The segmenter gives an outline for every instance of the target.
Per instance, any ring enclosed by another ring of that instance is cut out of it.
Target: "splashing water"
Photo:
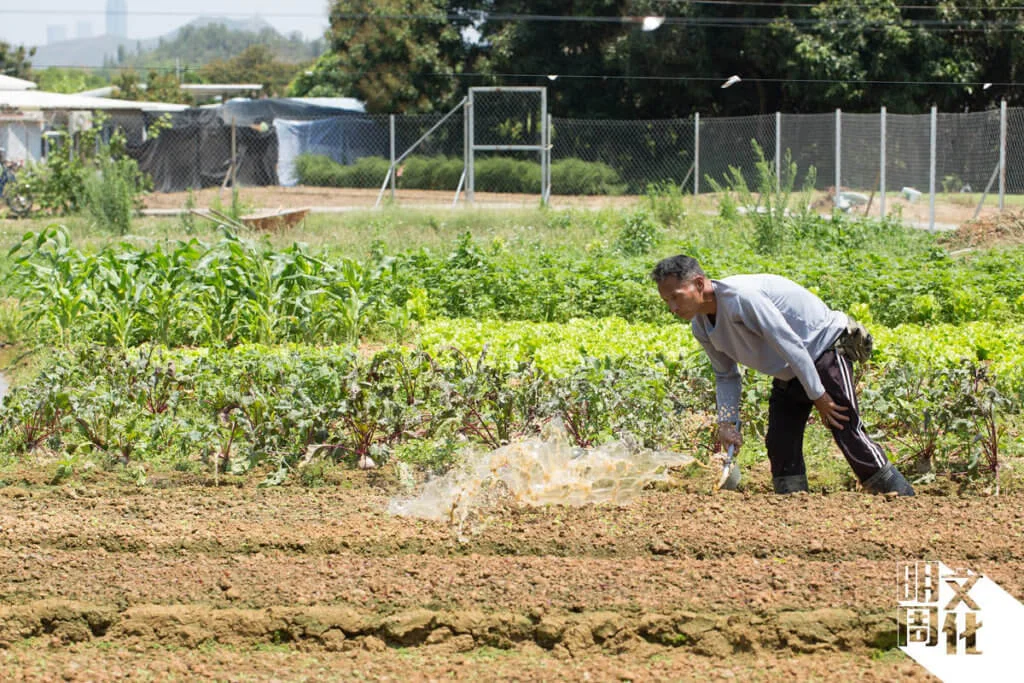
[[[574,448],[562,439],[543,439],[537,438],[511,444],[490,452],[469,454],[462,464],[445,475],[428,481],[421,492],[414,497],[392,499],[388,508],[391,514],[448,522],[461,532],[469,517],[496,505],[508,502],[534,506],[553,504],[576,506],[591,504],[623,505],[637,496],[650,483],[669,480],[668,468],[685,466],[695,461],[691,456],[667,451],[639,450],[620,440],[591,449]]]

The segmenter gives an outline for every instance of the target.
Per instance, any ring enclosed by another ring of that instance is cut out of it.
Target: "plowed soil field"
[[[895,680],[930,680],[927,672],[895,648],[897,561],[936,559],[981,571],[1019,599],[1024,596],[1024,495],[962,498],[927,494],[908,500],[851,493],[780,496],[754,492],[711,495],[694,490],[649,491],[627,507],[500,508],[485,513],[473,531],[458,539],[446,524],[390,516],[385,509],[396,488],[380,473],[357,473],[317,489],[154,479],[142,488],[101,477],[54,486],[8,476],[0,490],[0,664],[3,680],[360,680]]]

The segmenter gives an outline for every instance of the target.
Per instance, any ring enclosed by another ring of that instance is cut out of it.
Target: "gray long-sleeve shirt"
[[[698,314],[691,322],[692,332],[709,356],[716,378],[716,391],[719,421],[738,421],[742,385],[737,362],[782,380],[798,378],[810,399],[814,400],[826,393],[814,365],[816,359],[833,344],[846,327],[848,319],[844,313],[830,309],[813,293],[784,277],[768,274],[733,276],[713,281],[717,311],[714,325],[706,314]]]

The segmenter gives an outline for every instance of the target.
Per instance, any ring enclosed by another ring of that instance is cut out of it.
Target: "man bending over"
[[[715,373],[718,420],[718,442],[724,447],[742,445],[742,437],[738,428],[741,381],[738,363],[772,376],[766,443],[775,492],[783,494],[809,490],[802,447],[804,430],[812,408],[816,409],[860,482],[868,491],[913,496],[913,488],[888,460],[883,449],[866,435],[858,411],[852,372],[852,360],[865,360],[870,354],[870,335],[843,312],[831,310],[814,293],[783,277],[770,274],[738,275],[712,281],[694,258],[679,254],[658,262],[651,275],[671,313],[691,323],[692,333],[707,353]]]

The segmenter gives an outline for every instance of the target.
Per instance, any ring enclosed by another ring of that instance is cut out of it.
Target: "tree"
[[[5,42],[0,41],[0,74],[17,78],[28,79],[30,74],[31,66],[30,58],[35,55],[35,48],[26,48],[22,46],[15,47]]]
[[[788,22],[780,22],[776,28],[777,34],[791,40],[795,48],[786,58],[785,69],[792,81],[785,84],[786,99],[792,111],[826,111],[839,106],[851,110],[876,110],[884,104],[896,111],[915,112],[930,105],[928,88],[914,82],[938,79],[933,67],[942,47],[924,28],[904,16],[893,0],[862,0],[852,3],[841,0],[828,0],[811,9],[814,22],[799,28]],[[895,87],[884,82],[899,83]]]
[[[480,71],[493,74],[494,83],[503,82],[509,85],[549,85],[546,74],[572,74],[571,78],[552,86],[551,109],[559,116],[602,117],[616,115],[629,99],[629,83],[617,77],[618,52],[628,38],[631,26],[621,22],[631,3],[627,0],[491,0],[476,4],[485,19],[479,28],[482,42],[488,46],[480,65]],[[505,20],[502,15],[538,15],[567,17],[565,21],[531,21]],[[605,20],[585,21],[571,20],[592,17]]]
[[[549,86],[550,107],[556,116],[576,117],[655,118],[686,117],[697,111],[723,115],[773,111],[781,99],[781,89],[759,79],[775,77],[792,41],[771,34],[769,22],[790,12],[805,12],[799,5],[740,3],[703,4],[689,3],[668,4],[662,0],[574,0],[571,4],[554,0],[487,0],[475,4],[485,19],[480,29],[487,51],[481,70],[493,73],[496,81]],[[669,20],[655,31],[643,32],[640,17],[665,14],[671,8]],[[718,85],[732,74],[743,74],[751,86],[722,92]],[[509,15],[542,15],[565,16],[565,21],[508,19]],[[546,74],[564,74],[569,77],[550,82]]]
[[[978,110],[993,106],[1004,98],[1011,104],[1018,105],[1024,102],[1024,94],[1017,88],[1000,85],[1006,83],[1015,83],[1024,73],[1024,51],[1020,47],[1024,38],[1024,21],[1017,0],[980,0],[962,8],[949,1],[939,2],[936,10],[939,16],[947,25],[945,40],[949,47],[951,57],[942,63],[942,72],[948,75],[959,75],[966,82],[995,84],[988,90],[971,85],[956,93],[959,104],[967,108]]]
[[[203,82],[220,83],[248,83],[257,82],[263,85],[264,92],[272,96],[281,95],[298,68],[305,68],[278,61],[272,51],[264,45],[253,45],[248,47],[238,55],[226,60],[215,60],[199,68],[199,75]]]
[[[109,84],[107,79],[89,70],[66,68],[50,67],[41,71],[33,72],[33,77],[42,91],[64,93],[74,93],[103,87]]]
[[[299,33],[285,37],[268,27],[257,32],[230,29],[223,24],[216,23],[203,26],[185,25],[170,41],[161,39],[156,48],[144,52],[139,56],[129,56],[125,64],[139,68],[153,66],[173,66],[177,60],[187,65],[203,65],[216,60],[227,61],[239,55],[246,49],[253,46],[267,47],[275,59],[284,62],[298,63],[310,61],[319,55],[321,46],[318,41],[305,42]]]
[[[883,104],[895,112],[916,113],[934,104],[945,110],[990,108],[1001,97],[1024,102],[1024,91],[999,87],[999,83],[1016,83],[1024,68],[1024,16],[1017,8],[1020,0],[980,0],[965,5],[949,0],[914,5],[894,0],[823,0],[817,4],[746,1],[705,3],[658,0],[335,0],[331,8],[330,50],[290,86],[294,95],[351,95],[366,100],[371,111],[427,111],[447,106],[470,85],[547,85],[551,112],[560,117],[666,118],[685,117],[696,111],[719,116],[783,111],[875,111]],[[668,14],[668,20],[654,32],[641,31],[639,17]],[[742,76],[743,84],[724,91],[718,86],[733,73]],[[985,81],[997,84],[986,91],[977,86]]]
[[[859,0],[855,4],[842,0],[826,0],[812,9],[814,23],[805,27],[783,26],[779,28],[793,39],[796,47],[789,64],[794,78],[828,80],[826,84],[796,83],[787,86],[788,103],[796,110],[821,111],[840,104],[847,109],[873,111],[884,105],[899,113],[918,113],[935,104],[940,110],[983,109],[994,105],[1000,97],[1021,98],[1022,94],[998,87],[985,91],[978,84],[1014,82],[1024,67],[1024,54],[1018,46],[1024,36],[1024,26],[1016,0],[983,0],[964,8],[946,0],[932,5],[904,6],[889,0]]]
[[[330,9],[329,50],[320,57],[309,72],[300,74],[292,84],[288,93],[294,96],[349,96],[365,101],[368,113],[421,113],[446,108],[461,94],[462,87],[455,75],[464,68],[466,51],[459,26],[447,18],[448,3],[443,0],[335,0]]]
[[[800,6],[745,3],[700,4],[686,3],[673,12],[671,20],[652,32],[644,32],[635,24],[630,24],[629,33],[611,53],[616,60],[608,65],[626,77],[629,91],[624,107],[632,107],[648,118],[689,116],[695,112],[724,116],[778,111],[783,98],[782,87],[771,80],[785,73],[784,56],[792,50],[792,41],[773,33],[771,23],[780,17],[799,16],[806,11]],[[636,0],[626,8],[629,16],[659,15],[666,7],[658,0]],[[735,73],[747,81],[743,87],[722,90],[719,85]]]
[[[168,72],[160,73],[154,70],[149,70],[145,87],[141,84],[138,74],[133,71],[124,71],[112,82],[118,89],[117,99],[140,101],[148,101],[187,104],[193,104],[191,96],[181,90],[174,74]]]

